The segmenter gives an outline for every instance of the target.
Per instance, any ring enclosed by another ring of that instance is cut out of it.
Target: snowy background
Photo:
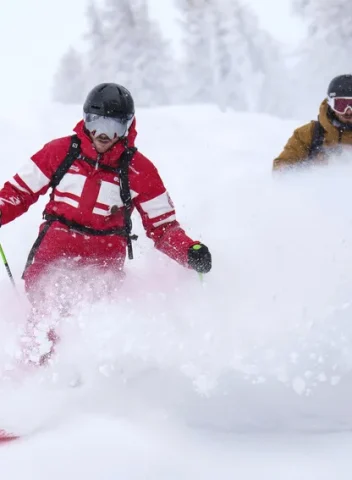
[[[0,19],[0,56],[2,63],[1,85],[23,102],[23,98],[50,99],[69,104],[80,104],[93,84],[109,79],[128,84],[139,106],[199,103],[215,104],[224,109],[267,113],[293,119],[316,116],[317,105],[325,94],[327,84],[333,76],[350,71],[351,11],[349,2],[345,0],[280,0],[162,0],[76,0],[72,2],[65,0],[51,4],[44,0],[35,0],[35,14],[32,3],[21,0],[7,4]]]
[[[287,53],[288,83],[273,84],[268,70],[254,77],[251,63],[233,73],[242,99],[260,99],[256,104],[233,105],[224,111],[222,103],[212,97],[168,101],[166,105],[140,106],[137,111],[138,148],[155,162],[176,204],[179,220],[190,235],[205,242],[213,252],[214,268],[201,284],[197,274],[182,268],[154,250],[150,241],[144,237],[138,217],[133,220],[139,237],[135,259],[126,266],[127,277],[117,302],[80,303],[73,318],[60,324],[61,342],[53,364],[47,369],[29,371],[25,376],[16,369],[14,360],[18,349],[18,334],[28,308],[20,278],[29,249],[35,239],[45,198],[26,214],[1,230],[1,242],[16,280],[17,293],[12,288],[4,268],[0,270],[0,334],[3,341],[0,356],[0,426],[24,435],[20,441],[0,446],[0,467],[8,480],[62,478],[150,480],[173,479],[255,479],[349,479],[351,466],[352,272],[351,166],[348,156],[332,161],[331,166],[290,177],[272,176],[272,159],[279,153],[294,128],[314,116],[331,75],[349,71],[336,33],[348,30],[348,9],[341,16],[346,25],[332,21],[328,29],[298,26],[289,16],[288,1],[274,15],[272,2],[249,2],[266,39],[269,29]],[[84,13],[86,2],[55,5],[56,11],[48,12],[47,2],[37,1],[36,15],[25,3],[7,5],[1,30],[3,106],[0,115],[2,148],[1,185],[46,141],[69,133],[81,115],[80,103],[54,103],[50,100],[62,65],[60,59],[73,42],[87,68]],[[158,9],[153,5],[153,18],[169,16],[167,33],[182,41],[182,34],[171,20],[180,7]],[[327,12],[328,2],[294,2],[308,24],[313,6]],[[197,80],[206,78],[195,72],[190,88],[176,87],[177,92],[199,93]],[[329,43],[324,42],[324,57],[316,40],[323,37],[329,31]],[[302,56],[298,56],[300,40],[311,34]],[[170,76],[181,80],[190,72],[183,62],[182,74]],[[256,53],[269,52],[258,40]],[[342,2],[333,2],[336,15],[341,12]],[[65,76],[59,85],[62,93],[69,82]],[[305,61],[320,74],[309,75]],[[220,70],[206,57],[213,74]],[[296,73],[305,87],[299,90]],[[71,388],[78,377],[82,384]],[[342,54],[333,58],[333,48]],[[212,75],[213,82],[225,77]],[[323,83],[310,85],[308,79]],[[314,14],[315,22],[324,17]]]
[[[237,474],[243,479],[262,478],[349,478],[352,417],[351,410],[352,329],[351,320],[352,254],[351,165],[343,159],[327,168],[289,178],[276,178],[271,175],[271,161],[296,123],[267,116],[219,112],[215,106],[144,108],[138,112],[139,148],[156,162],[178,208],[179,219],[190,234],[206,242],[213,252],[214,268],[201,284],[196,273],[187,271],[155,251],[135,218],[136,231],[140,234],[135,259],[127,264],[127,278],[117,303],[80,304],[73,319],[60,324],[61,343],[51,368],[30,372],[25,378],[13,369],[19,330],[26,308],[20,277],[29,247],[36,236],[42,203],[1,231],[1,239],[20,292],[20,299],[14,292],[3,268],[0,272],[3,350],[1,359],[2,377],[0,412],[2,426],[25,436],[21,441],[0,448],[0,464],[10,479],[23,478],[23,472],[37,479],[80,474],[88,479],[103,478],[153,479],[176,478],[231,478]],[[32,113],[32,130],[25,130],[9,116],[1,120],[4,160],[1,172],[3,181],[11,175],[36,146],[53,136],[69,133],[81,109],[48,105]],[[260,121],[261,128],[253,142],[253,123]],[[69,386],[79,375],[83,384],[73,389]],[[13,145],[18,137],[24,140],[14,151]]]

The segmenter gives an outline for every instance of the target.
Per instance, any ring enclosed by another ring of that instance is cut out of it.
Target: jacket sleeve
[[[144,157],[144,166],[148,168],[143,168],[144,173],[141,179],[141,183],[140,193],[134,200],[134,204],[141,216],[144,228],[148,237],[152,239],[157,249],[182,265],[187,266],[188,262],[188,249],[193,245],[200,242],[190,239],[181,227],[176,218],[175,208],[171,199],[154,165]]]
[[[309,153],[313,135],[314,122],[310,122],[310,123],[297,128],[289,139],[282,152],[273,162],[273,170],[281,170],[302,163],[306,160]]]
[[[37,201],[40,195],[45,194],[48,190],[52,175],[51,156],[51,151],[50,144],[47,144],[28,161],[20,169],[11,180],[6,182],[0,191],[0,201],[1,225],[7,224],[27,211],[31,205]]]

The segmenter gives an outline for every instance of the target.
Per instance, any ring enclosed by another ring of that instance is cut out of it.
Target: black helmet
[[[345,74],[343,75],[337,76],[331,80],[330,85],[329,83],[327,94],[329,98],[342,97],[352,97],[352,74]]]
[[[131,118],[135,112],[133,99],[131,93],[124,87],[118,84],[112,83],[103,83],[96,86],[91,90],[86,99],[83,108],[85,114],[90,113],[109,117],[118,118],[124,117]]]

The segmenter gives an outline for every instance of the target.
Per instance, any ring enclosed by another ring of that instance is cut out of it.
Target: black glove
[[[207,273],[211,270],[212,264],[212,258],[208,247],[200,243],[196,244],[189,248],[188,253],[188,262],[189,266],[199,273]]]

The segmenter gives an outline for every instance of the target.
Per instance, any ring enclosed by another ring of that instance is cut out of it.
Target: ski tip
[[[15,440],[19,438],[19,436],[18,436],[13,433],[5,431],[7,430],[0,429],[0,444],[3,443]]]

